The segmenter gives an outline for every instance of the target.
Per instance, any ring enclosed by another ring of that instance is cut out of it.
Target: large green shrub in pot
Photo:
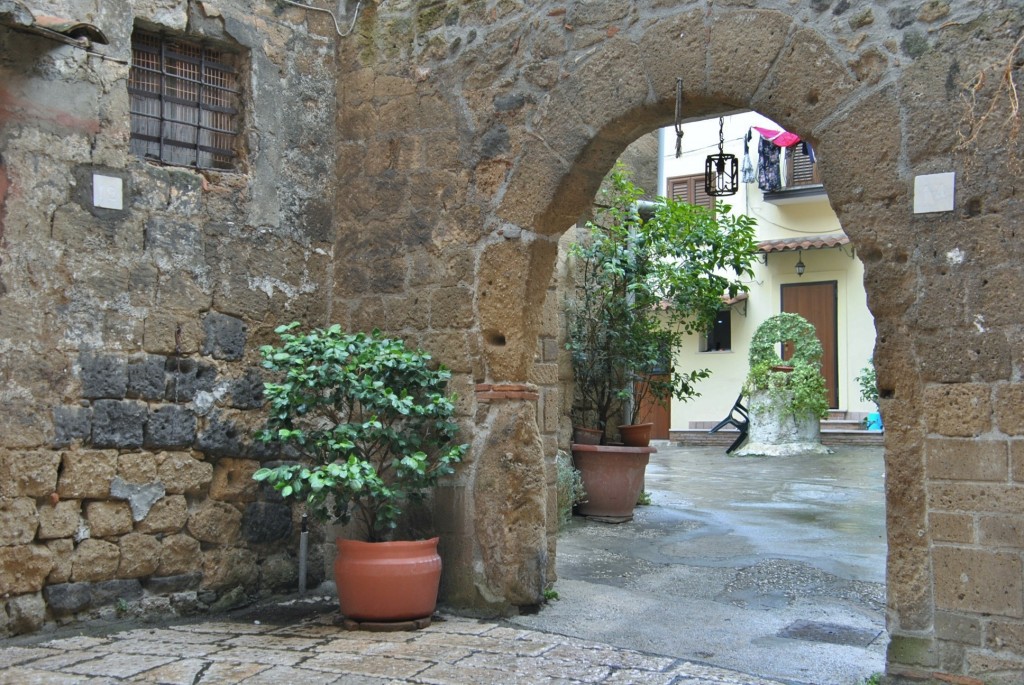
[[[567,344],[574,372],[575,394],[572,411],[575,425],[602,429],[608,440],[608,427],[621,423],[637,423],[644,394],[660,402],[673,398],[684,401],[700,395],[695,385],[711,373],[706,369],[673,369],[673,354],[689,335],[709,331],[722,304],[723,295],[731,297],[746,291],[755,252],[753,220],[746,216],[729,214],[730,207],[720,204],[715,210],[663,198],[640,209],[644,191],[632,183],[626,169],[618,164],[608,177],[595,203],[594,219],[586,224],[582,238],[570,247],[571,292],[566,300]],[[656,369],[666,373],[652,378],[650,371]],[[631,406],[631,414],[622,410]]]
[[[286,499],[304,501],[310,513],[321,519],[347,523],[355,519],[368,542],[389,539],[406,505],[423,498],[440,477],[450,473],[469,447],[455,442],[456,431],[454,398],[446,394],[450,371],[432,363],[428,353],[408,349],[401,340],[388,338],[376,331],[369,333],[344,333],[339,326],[300,332],[294,323],[276,329],[282,343],[278,346],[261,347],[263,366],[277,377],[264,385],[268,417],[258,439],[299,453],[299,461],[257,470],[253,478],[269,483]]]

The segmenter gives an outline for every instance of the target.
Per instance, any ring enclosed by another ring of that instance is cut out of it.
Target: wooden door
[[[651,435],[652,439],[668,439],[670,426],[670,399],[660,402],[650,396],[642,398],[640,411],[638,415],[638,421],[642,423],[653,422]],[[654,378],[667,379],[667,375],[655,375]]]
[[[781,308],[783,312],[799,314],[813,324],[823,348],[822,372],[825,378],[828,395],[829,408],[838,409],[838,356],[837,281],[790,284],[781,285]]]

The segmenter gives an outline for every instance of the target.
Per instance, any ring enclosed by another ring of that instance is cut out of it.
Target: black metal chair
[[[711,429],[710,428],[709,433],[716,433],[726,426],[731,425],[738,429],[739,435],[735,441],[730,445],[726,452],[728,454],[735,450],[747,438],[749,426],[749,417],[747,408],[742,404],[742,394],[740,394],[726,417]]]

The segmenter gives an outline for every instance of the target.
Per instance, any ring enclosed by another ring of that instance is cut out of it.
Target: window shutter
[[[704,185],[704,177],[702,173],[701,175],[668,178],[666,182],[667,188],[667,195],[670,199],[681,202],[685,202],[705,207],[713,212],[715,208],[715,198],[707,194]]]
[[[797,145],[787,149],[788,160],[787,171],[788,181],[787,185],[794,186],[810,185],[817,184],[821,182],[817,172],[817,168],[808,155],[804,153],[802,145]]]

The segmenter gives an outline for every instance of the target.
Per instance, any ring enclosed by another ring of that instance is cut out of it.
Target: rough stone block
[[[935,631],[936,637],[946,640],[951,640],[962,644],[975,645],[980,645],[982,641],[982,630],[981,623],[978,618],[940,611],[935,614]]]
[[[997,620],[987,622],[985,633],[985,646],[998,650],[1007,649],[1019,654],[1024,652],[1024,624],[1017,622],[1013,622]]]
[[[188,518],[187,529],[192,536],[201,541],[222,544],[233,544],[238,538],[242,515],[238,510],[231,505],[216,501],[207,500]]]
[[[91,607],[91,583],[64,583],[62,584],[50,585],[43,589],[43,595],[50,610],[56,617],[64,617],[71,616],[86,610]]]
[[[199,351],[202,334],[198,320],[194,314],[171,310],[157,310],[150,313],[144,323],[144,348],[148,353],[166,355],[182,355],[193,354]]]
[[[901,664],[914,665],[935,668],[938,664],[938,652],[935,642],[929,639],[899,635],[893,635],[890,640],[887,650],[887,661]]]
[[[248,542],[257,544],[271,542],[286,539],[292,531],[292,515],[291,508],[284,504],[261,502],[251,502],[246,508],[242,522],[242,534]]]
[[[935,547],[933,551],[935,583],[935,599],[937,608],[957,612],[983,613],[1018,618],[1024,617],[1024,577],[1020,555],[957,547]]]
[[[938,512],[928,512],[928,518],[929,530],[932,540],[944,542],[956,542],[970,544],[974,542],[974,518],[969,514]]]
[[[79,362],[82,387],[82,396],[91,399],[120,399],[125,397],[127,386],[127,366],[125,360],[119,356],[100,354],[89,351],[79,354]]]
[[[992,409],[990,399],[990,385],[977,383],[952,384],[925,387],[923,403],[925,410],[928,431],[948,436],[975,437],[991,429]]]
[[[203,319],[203,325],[205,336],[202,347],[202,353],[218,359],[229,360],[237,360],[243,357],[245,348],[247,327],[241,319],[211,311]]]
[[[201,587],[206,590],[222,590],[235,587],[251,587],[258,581],[258,568],[255,556],[251,551],[241,548],[223,547],[204,551],[203,556],[203,579]]]
[[[1012,367],[1011,353],[1004,334],[994,331],[965,333],[950,337],[945,329],[917,337],[915,343],[920,361],[921,377],[926,382],[949,383],[963,383],[973,381],[994,381],[1008,378]]]
[[[264,380],[262,375],[258,369],[249,369],[244,376],[231,382],[229,391],[230,397],[230,405],[235,408],[242,409],[256,409],[262,407],[263,403]]]
[[[167,494],[201,494],[212,481],[213,467],[211,463],[199,460],[186,453],[161,453],[157,455],[159,481],[164,484]]]
[[[143,533],[172,533],[180,531],[187,522],[188,514],[187,503],[184,495],[167,495],[155,503],[146,517],[136,525],[136,531]]]
[[[74,550],[74,542],[69,538],[63,538],[48,541],[46,545],[52,554],[53,566],[45,581],[49,584],[64,583],[70,580],[72,569],[72,561]]]
[[[233,422],[216,415],[210,417],[204,430],[201,431],[196,442],[196,448],[210,456],[217,456],[240,457],[246,455],[246,447],[243,442],[242,437],[243,433]]]
[[[37,592],[42,588],[46,578],[53,566],[52,552],[46,547],[38,545],[20,545],[22,546],[0,547],[0,595],[16,595]]]
[[[256,498],[260,484],[252,479],[252,475],[260,466],[259,462],[252,460],[226,458],[219,460],[214,468],[212,481],[210,485],[209,494],[211,498],[223,501],[251,501]]]
[[[148,400],[160,400],[165,396],[166,388],[166,357],[158,355],[141,355],[129,359],[127,366],[127,378],[126,397]]]
[[[150,483],[157,479],[157,464],[155,455],[148,452],[140,452],[136,453],[125,453],[119,454],[117,462],[117,476],[126,482],[136,484]]]
[[[46,605],[40,593],[32,593],[11,598],[6,603],[6,612],[8,619],[8,630],[14,634],[21,634],[34,632],[40,629],[44,623],[46,611]]]
[[[7,451],[3,449],[0,453],[0,495],[7,497],[46,497],[56,490],[58,470],[61,458],[59,453],[47,451],[33,452]]]
[[[53,447],[66,447],[76,440],[86,442],[90,441],[92,426],[91,427],[92,413],[91,407],[69,406],[58,406],[53,408],[54,434]]]
[[[145,428],[144,446],[153,449],[179,448],[189,446],[196,440],[197,417],[186,407],[175,405],[165,405],[151,411]]]
[[[170,402],[180,403],[192,401],[198,393],[211,391],[215,386],[217,374],[216,368],[210,364],[198,363],[191,359],[175,357],[168,357],[166,367],[168,375],[168,380],[165,399]]]
[[[85,517],[89,527],[91,536],[97,538],[104,538],[123,535],[132,531],[133,525],[130,507],[126,502],[94,501],[85,504]]]
[[[1013,548],[1017,550],[1024,550],[1024,519],[1018,516],[1004,515],[982,515],[979,519],[979,525],[980,543],[987,548]]]
[[[145,405],[134,401],[98,400],[93,404],[93,420],[92,445],[99,448],[109,448],[132,449],[141,447],[143,443],[144,428],[147,420],[147,410]]]
[[[196,539],[184,534],[165,536],[161,542],[162,548],[160,561],[156,574],[160,576],[169,576],[185,574],[194,572],[201,568],[202,560],[201,545]]]
[[[1024,383],[1013,383],[1011,384],[999,384],[995,386],[995,405],[996,421],[998,429],[1008,435],[1024,435]]]
[[[62,468],[57,487],[57,491],[61,498],[70,499],[83,498],[104,499],[109,496],[110,483],[116,475],[117,467],[117,451],[106,451],[89,450],[85,451],[64,452],[62,456]]]
[[[72,578],[73,582],[109,580],[115,577],[120,559],[120,550],[116,544],[106,541],[91,538],[82,541],[76,548],[72,562]]]
[[[928,479],[981,481],[1006,481],[1009,471],[1009,447],[1007,441],[1000,440],[928,439],[925,445],[926,465],[926,475]]]
[[[199,586],[202,578],[199,572],[188,573],[170,576],[156,577],[151,577],[142,581],[145,590],[152,594],[163,595],[167,595],[197,589]]]
[[[1018,483],[1024,483],[1024,441],[1013,441],[1010,446],[1011,478]]]
[[[91,603],[94,607],[98,607],[113,604],[120,600],[132,600],[141,598],[143,594],[141,583],[137,580],[131,579],[112,579],[92,584],[90,588]]]
[[[131,533],[120,538],[119,542],[120,552],[120,561],[117,574],[121,578],[137,578],[151,575],[155,572],[159,565],[162,548],[160,541],[154,536],[141,533]]]
[[[260,576],[260,587],[273,591],[286,591],[296,587],[298,580],[298,562],[285,554],[278,554],[267,559],[259,566]]]
[[[5,546],[25,544],[32,542],[35,537],[38,524],[38,518],[34,499],[20,497],[18,498],[0,500],[0,546]]]

